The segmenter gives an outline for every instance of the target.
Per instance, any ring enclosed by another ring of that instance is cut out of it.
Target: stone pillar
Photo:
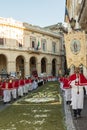
[[[7,71],[8,73],[12,72],[16,72],[16,65],[15,61],[8,61],[7,66]]]
[[[46,67],[47,76],[48,75],[52,75],[52,64],[50,63],[48,63]]]
[[[37,68],[38,76],[40,76],[41,72],[41,63],[37,63]]]
[[[57,63],[56,65],[56,76],[60,75],[59,74],[59,67]]]
[[[30,67],[29,62],[25,62],[25,76],[30,76]]]

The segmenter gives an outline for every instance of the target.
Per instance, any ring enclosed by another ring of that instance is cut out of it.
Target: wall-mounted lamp
[[[76,24],[76,20],[73,18],[71,18],[70,23],[71,28],[74,29]]]

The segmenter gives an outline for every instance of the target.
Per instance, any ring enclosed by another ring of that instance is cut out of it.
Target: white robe
[[[69,89],[65,89],[65,98],[66,102],[69,101],[71,101],[71,88],[67,88]]]
[[[36,89],[38,86],[37,82],[34,80],[32,84],[33,89]]]
[[[60,82],[60,86],[61,90],[65,91],[65,89],[63,87],[63,82]]]
[[[87,85],[83,86],[85,87],[86,94],[87,96]]]
[[[72,108],[73,109],[83,109],[84,97],[84,95],[83,86],[77,86],[75,85],[75,81],[73,81],[69,84],[72,86],[71,93],[72,99],[71,97],[72,104],[71,102]],[[79,90],[79,95],[78,93]]]

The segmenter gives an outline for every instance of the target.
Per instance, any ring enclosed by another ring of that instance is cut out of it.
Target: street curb
[[[63,98],[64,108],[65,118],[65,122],[67,130],[76,130],[75,126],[73,122],[72,113],[71,115],[70,105],[67,105],[65,100],[65,96],[63,92]]]

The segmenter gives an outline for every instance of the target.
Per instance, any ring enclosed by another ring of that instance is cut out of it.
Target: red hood
[[[76,80],[78,77],[78,82],[76,82],[76,85],[78,85],[82,86],[87,85],[87,80],[83,74],[79,74],[77,78],[77,75],[76,74],[72,74],[69,78],[69,83],[71,83],[71,81]]]

